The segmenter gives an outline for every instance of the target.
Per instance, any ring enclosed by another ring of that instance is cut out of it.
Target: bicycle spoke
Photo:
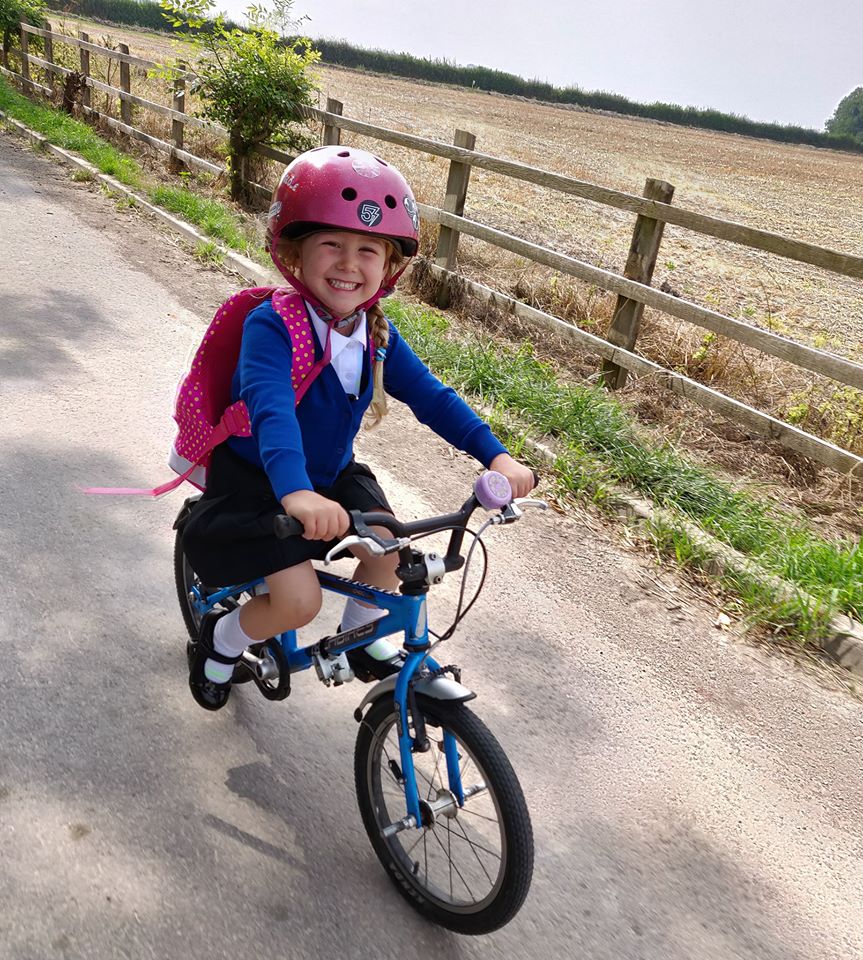
[[[470,766],[472,759],[469,754],[465,753],[464,763],[460,765],[460,777],[463,783],[466,778],[466,773]]]
[[[473,848],[481,850],[497,860],[502,860],[502,853],[498,853],[469,838],[464,831],[464,827],[460,827],[462,831],[460,835],[463,840]]]
[[[408,849],[404,850],[405,855],[409,856],[422,839],[425,844],[425,836],[426,832],[424,828]]]
[[[485,874],[491,886],[494,886],[494,882],[488,872],[484,864],[476,851],[477,848],[481,850],[501,861],[501,857],[489,850],[479,844],[474,844],[467,836],[463,828],[456,818],[454,822],[456,827],[458,828],[464,840],[469,844],[474,855],[481,868]]]
[[[458,868],[447,854],[446,849],[435,831],[431,832],[449,862],[450,884],[450,898],[454,899],[452,887],[452,871],[455,871],[468,893],[474,903],[478,902],[477,901],[468,885]]]
[[[498,825],[500,828],[500,820],[496,817],[491,817],[481,814],[465,805],[464,807],[460,808],[459,815],[466,813],[479,818]]]
[[[451,834],[447,823],[447,834],[448,838],[447,845],[447,855],[449,862],[450,900],[454,899],[452,874],[453,872],[453,863],[451,853]]]
[[[429,789],[426,800],[431,800],[431,795],[434,789],[434,779],[438,772],[442,750],[437,750],[437,757],[434,770],[432,774],[432,779],[429,784]]]
[[[392,762],[392,757],[389,750],[387,748],[386,743],[382,743],[382,751],[386,757],[387,761],[388,771],[392,777],[394,782],[398,783],[391,771],[388,764]],[[433,778],[431,781],[422,769],[414,765],[415,773],[421,777],[430,787],[430,792],[433,788]],[[393,749],[398,750],[398,743],[396,742]],[[398,753],[399,760],[396,762],[400,762],[400,750]],[[399,784],[400,788],[403,785]]]

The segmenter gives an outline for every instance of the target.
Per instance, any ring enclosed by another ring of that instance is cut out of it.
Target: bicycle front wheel
[[[406,814],[394,701],[386,698],[374,705],[361,725],[356,744],[355,775],[359,807],[372,847],[401,894],[421,913],[434,922],[462,934],[486,934],[503,926],[515,916],[527,894],[532,877],[534,848],[531,823],[520,785],[504,752],[490,731],[465,705],[417,697],[426,721],[431,750],[413,755],[424,825],[385,838],[381,832]],[[444,729],[455,737],[462,783],[467,800],[460,808],[449,791],[444,743]]]

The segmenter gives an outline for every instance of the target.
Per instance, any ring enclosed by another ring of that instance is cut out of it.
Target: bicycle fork
[[[416,620],[404,646],[408,653],[406,660],[399,673],[394,691],[402,786],[405,793],[407,816],[382,830],[384,838],[388,838],[406,829],[415,828],[421,829],[440,815],[454,817],[467,798],[485,788],[483,784],[477,784],[466,793],[461,780],[460,760],[456,740],[449,730],[443,729],[443,751],[447,772],[448,790],[439,790],[433,799],[432,795],[433,783],[429,789],[429,796],[420,798],[413,759],[415,753],[424,753],[435,748],[427,735],[425,719],[417,703],[414,683],[420,665],[424,663],[433,670],[439,669],[437,664],[427,653],[429,647],[424,598],[417,606]]]

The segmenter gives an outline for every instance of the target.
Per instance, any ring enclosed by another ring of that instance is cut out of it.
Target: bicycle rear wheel
[[[425,826],[420,829],[409,829],[384,839],[382,829],[401,819],[405,812],[394,701],[386,697],[374,705],[360,726],[355,753],[355,777],[360,812],[374,850],[396,886],[411,905],[430,920],[462,934],[486,934],[503,926],[515,916],[527,895],[532,875],[534,849],[531,823],[519,782],[500,745],[483,723],[465,705],[417,697],[428,727],[431,750],[413,755]],[[463,788],[468,798],[460,809],[449,792],[443,741],[444,728],[456,738]]]
[[[200,579],[193,569],[184,552],[180,531],[176,531],[173,559],[174,576],[176,589],[183,620],[190,638],[193,642],[198,639],[201,621],[201,615],[194,607],[192,601],[192,593],[193,587],[203,591],[203,585]]]

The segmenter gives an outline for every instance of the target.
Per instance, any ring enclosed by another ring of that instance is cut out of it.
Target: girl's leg
[[[397,553],[378,558],[359,547],[351,551],[361,560],[354,571],[353,580],[388,590],[396,590],[400,582],[394,573],[399,559]],[[355,669],[361,672],[370,672],[380,679],[388,670],[385,664],[394,663],[399,654],[398,648],[385,638],[380,638],[361,650],[349,653],[348,657]],[[385,614],[380,608],[352,598],[346,602],[340,626],[342,631],[356,628],[372,622]],[[372,527],[374,531],[384,536],[390,535],[384,528]],[[380,672],[373,662],[380,664],[384,672]]]
[[[269,593],[255,597],[240,608],[240,625],[252,643],[267,639],[277,634],[304,626],[313,620],[320,610],[322,602],[322,592],[310,560],[298,565],[284,569],[265,578]]]
[[[321,591],[311,563],[307,561],[296,566],[282,570],[266,578],[268,593],[255,597],[236,610],[219,618],[213,629],[212,649],[226,658],[237,658],[252,643],[267,639],[275,635],[308,624],[317,614],[321,605]],[[229,683],[233,670],[233,665],[208,658],[204,664],[204,677],[214,683],[223,684]]]

